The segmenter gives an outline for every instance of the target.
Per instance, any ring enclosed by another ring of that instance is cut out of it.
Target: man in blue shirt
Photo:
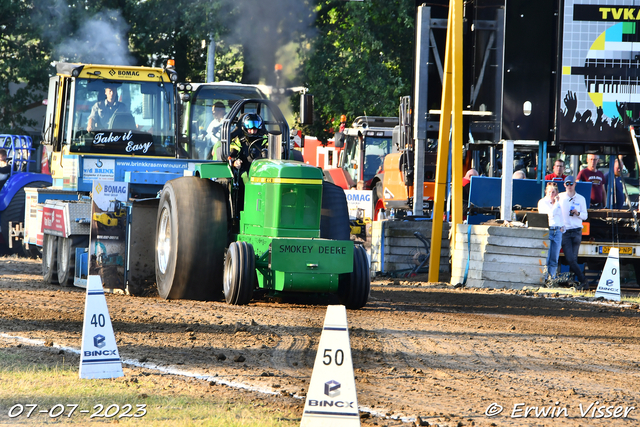
[[[621,159],[616,158],[614,162],[614,190],[608,198],[609,206],[612,209],[624,209],[624,206],[626,199],[624,192],[623,185],[621,177]],[[606,174],[604,182],[607,188],[609,181],[609,174]]]

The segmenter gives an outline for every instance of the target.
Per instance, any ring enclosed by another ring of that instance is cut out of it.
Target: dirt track
[[[467,289],[423,283],[382,280],[373,283],[370,301],[363,310],[347,311],[359,406],[390,417],[421,417],[432,425],[600,425],[598,408],[603,406],[604,425],[638,425],[640,418],[640,360],[640,312],[637,305],[605,305],[590,298],[564,297],[527,291],[496,291]],[[331,300],[258,301],[242,307],[230,306],[222,302],[166,301],[156,297],[138,298],[120,295],[106,295],[121,357],[205,374],[281,393],[283,408],[298,404],[300,415],[305,401],[290,396],[306,394],[326,309]],[[0,257],[0,334],[31,338],[76,348],[80,348],[85,294],[83,289],[44,285],[40,278],[40,261]],[[373,416],[363,419],[364,424],[397,425],[401,421]],[[498,404],[504,411],[490,418],[487,413],[496,410]],[[549,409],[546,416],[535,417],[545,408]]]

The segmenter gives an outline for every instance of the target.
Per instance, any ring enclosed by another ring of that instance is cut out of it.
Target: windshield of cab
[[[373,178],[376,174],[382,170],[384,158],[387,154],[391,153],[393,145],[391,137],[378,137],[366,136],[364,140],[364,164],[360,166],[361,144],[359,141],[360,136],[347,136],[341,161],[341,165],[351,177],[356,182],[361,179],[366,182]],[[359,177],[359,167],[362,167],[362,178]]]
[[[392,148],[393,146],[391,137],[377,137],[365,136],[365,149],[364,164],[363,179],[365,182],[370,180],[378,173],[382,171],[384,159],[386,155],[392,152]]]
[[[67,141],[70,145],[70,152],[152,156],[166,156],[175,157],[175,132],[173,108],[173,87],[171,83],[125,81],[119,82],[103,79],[76,79],[73,92],[73,113],[67,120]]]

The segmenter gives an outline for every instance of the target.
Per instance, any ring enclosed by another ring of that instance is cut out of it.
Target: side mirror
[[[302,94],[300,98],[300,123],[304,125],[309,125],[313,124],[314,108],[314,99],[313,95],[309,94]]]
[[[334,135],[334,146],[337,148],[343,148],[344,146],[345,141],[345,137],[343,133],[339,132],[336,132]]]

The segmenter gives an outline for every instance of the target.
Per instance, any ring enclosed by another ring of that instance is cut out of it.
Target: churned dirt
[[[563,295],[552,292],[519,291],[455,288],[442,284],[429,284],[421,276],[411,281],[383,279],[374,281],[369,302],[362,310],[348,310],[349,335],[363,425],[423,425],[464,426],[637,425],[640,421],[640,313],[638,305],[605,303],[592,297]],[[145,298],[108,294],[106,298],[122,360],[133,359],[146,365],[142,368],[126,365],[125,373],[156,366],[191,372],[276,393],[268,404],[301,414],[327,306],[337,302],[330,299],[260,300],[245,306],[230,306],[223,302],[167,301],[153,296]],[[48,346],[59,345],[80,349],[85,295],[84,289],[45,285],[40,278],[40,260],[0,257],[0,337],[0,345],[24,352],[30,347],[10,337],[44,340]],[[217,385],[225,390],[223,395],[237,401],[265,399],[265,393],[244,391]]]

